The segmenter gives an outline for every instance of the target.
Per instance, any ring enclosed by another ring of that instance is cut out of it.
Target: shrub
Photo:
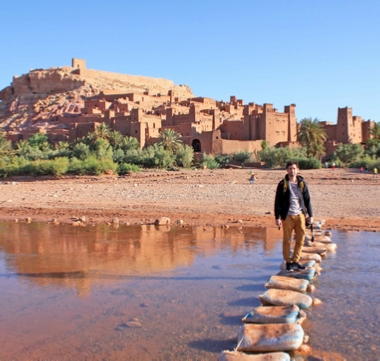
[[[133,172],[139,172],[140,170],[140,169],[137,165],[133,164],[123,163],[118,165],[117,170],[116,170],[119,175],[123,175],[132,173]]]
[[[212,155],[208,155],[204,153],[203,156],[203,158],[200,164],[203,165],[204,165],[209,169],[216,169],[220,167],[219,163],[218,163]]]
[[[230,163],[231,160],[231,156],[227,154],[215,154],[215,161],[217,161],[221,167],[225,167],[226,165]]]
[[[237,162],[241,164],[242,165],[247,161],[250,159],[253,154],[253,152],[248,152],[248,150],[244,150],[242,151],[236,152],[232,154],[232,159]]]
[[[321,162],[317,159],[313,157],[309,157],[311,158],[296,158],[288,159],[297,162],[299,166],[299,169],[305,169],[303,170],[310,169],[318,169],[322,167]]]
[[[187,168],[190,167],[193,161],[194,157],[194,152],[193,148],[187,145],[180,145],[176,153],[176,164],[183,167]]]

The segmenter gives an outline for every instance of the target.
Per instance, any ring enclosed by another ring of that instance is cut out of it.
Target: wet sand
[[[273,203],[277,184],[285,174],[285,170],[254,170],[258,179],[253,186],[248,181],[250,169],[226,169],[222,170],[191,170],[169,171],[156,170],[144,171],[126,177],[104,176],[64,177],[60,178],[42,177],[16,177],[2,180],[0,186],[0,220],[23,221],[27,218],[41,222],[72,223],[83,216],[84,224],[94,223],[151,224],[158,218],[164,216],[171,218],[172,225],[181,220],[183,225],[194,226],[248,226],[259,227],[274,226]],[[327,229],[358,231],[380,231],[379,201],[380,197],[380,180],[356,170],[338,169],[321,169],[315,170],[300,171],[310,188],[315,219],[326,219]]]

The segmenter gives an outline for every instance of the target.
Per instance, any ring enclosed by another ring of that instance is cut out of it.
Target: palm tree
[[[109,141],[113,149],[119,149],[121,146],[123,142],[124,137],[123,136],[119,131],[111,131],[109,135]]]
[[[5,155],[10,155],[13,153],[11,141],[7,140],[5,134],[5,133],[1,128],[0,131],[0,157],[7,156]]]
[[[375,142],[379,142],[380,140],[380,122],[374,122],[372,126],[369,128],[368,132],[370,136]]]
[[[111,130],[107,124],[106,123],[102,123],[96,127],[94,132],[93,132],[95,140],[99,139],[100,138],[104,139],[109,140],[109,139],[111,135]]]
[[[164,149],[169,151],[174,154],[175,154],[182,142],[179,138],[181,137],[181,135],[173,130],[174,129],[164,129],[159,133],[160,141],[158,144],[164,148]]]
[[[313,119],[311,117],[307,118],[302,118],[299,129],[297,133],[297,138],[301,145],[305,147],[307,152],[307,156],[311,156],[318,157],[324,153],[324,145],[323,145],[327,138],[326,132],[325,131],[320,124],[318,118]]]

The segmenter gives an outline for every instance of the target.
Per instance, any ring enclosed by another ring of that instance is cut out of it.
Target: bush
[[[317,159],[313,157],[309,157],[311,158],[296,158],[288,159],[297,162],[299,166],[299,169],[305,169],[303,170],[310,169],[320,169],[322,165],[321,166],[321,162]]]
[[[231,156],[227,154],[215,154],[215,161],[217,161],[221,167],[225,167],[226,165],[230,163],[231,159]]]
[[[92,155],[82,161],[74,157],[71,161],[69,172],[76,174],[82,175],[86,174],[91,175],[99,175],[111,172],[115,173],[117,169],[118,165],[114,163],[112,159],[108,158],[104,158],[98,159],[93,155]]]
[[[193,148],[187,145],[180,145],[176,153],[176,164],[185,168],[186,168],[190,167],[193,162],[194,156],[194,152]]]
[[[246,162],[252,157],[253,153],[254,152],[248,152],[248,150],[246,150],[242,151],[236,152],[232,154],[232,159],[238,163],[239,163],[242,165]]]
[[[203,156],[203,158],[200,164],[203,165],[204,165],[209,169],[216,169],[220,167],[219,163],[218,163],[212,155],[208,155],[204,153]]]
[[[123,163],[118,165],[117,170],[116,170],[119,175],[123,175],[132,173],[133,172],[139,172],[140,170],[140,169],[137,165],[133,164]]]

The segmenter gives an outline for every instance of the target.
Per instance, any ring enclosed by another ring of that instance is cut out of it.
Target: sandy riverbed
[[[285,174],[285,170],[254,170],[258,178],[254,185],[250,185],[248,179],[250,169],[226,169],[217,170],[145,171],[124,177],[109,176],[93,177],[66,177],[54,179],[43,177],[18,177],[2,180],[0,186],[0,220],[23,221],[29,216],[33,221],[51,221],[55,219],[61,223],[73,222],[74,218],[85,217],[87,223],[105,223],[117,218],[120,223],[139,224],[147,224],[162,216],[170,217],[172,225],[181,219],[185,225],[241,226],[237,221],[241,220],[243,226],[274,226],[273,205],[276,185]],[[310,188],[315,219],[326,219],[327,228],[357,231],[361,230],[372,231],[380,231],[380,181],[369,174],[361,174],[357,170],[335,169],[301,171]]]

